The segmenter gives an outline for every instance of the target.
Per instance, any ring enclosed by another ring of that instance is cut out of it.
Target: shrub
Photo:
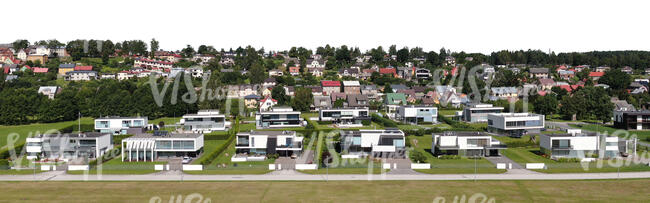
[[[441,155],[437,158],[442,159],[460,159],[461,157],[457,155]]]
[[[391,120],[380,116],[376,114],[372,114],[371,117],[372,121],[373,121],[385,127],[397,127],[397,123]]]
[[[279,154],[275,153],[273,154],[268,154],[266,155],[267,159],[277,159],[279,156]]]
[[[426,157],[422,152],[418,151],[412,151],[409,155],[410,159],[414,162],[419,163],[425,162],[426,161]]]
[[[207,157],[199,163],[202,165],[207,165],[211,164],[214,159],[215,159],[229,147],[232,143],[236,136],[236,133],[239,132],[239,119],[240,118],[236,117],[235,122],[233,122],[237,124],[236,126],[228,131],[228,135],[229,137],[225,143],[220,146],[218,146],[216,150],[209,154],[203,155]]]
[[[0,159],[0,170],[6,170],[10,168],[9,161],[10,160],[4,159]]]
[[[134,135],[129,134],[125,134],[123,135],[113,135],[113,144],[116,145],[121,145],[122,140],[132,136]]]
[[[371,125],[371,120],[362,120],[362,125],[367,126]]]
[[[555,161],[562,163],[574,163],[579,162],[582,160],[578,158],[559,158]]]

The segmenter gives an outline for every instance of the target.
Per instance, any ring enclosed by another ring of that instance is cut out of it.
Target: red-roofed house
[[[300,73],[300,69],[301,68],[297,67],[293,66],[295,67],[290,67],[289,70],[290,75],[295,76],[299,75]]]
[[[339,81],[325,81],[327,80],[321,82],[321,84],[323,89],[323,93],[324,93],[327,95],[331,95],[331,93],[337,93],[341,92],[341,82]]]
[[[77,66],[73,69],[76,71],[92,71],[93,67],[91,66]]]
[[[379,71],[379,73],[383,75],[384,74],[391,74],[394,76],[392,77],[397,77],[397,72],[395,68],[380,68]]]
[[[34,73],[46,73],[48,72],[48,68],[34,67],[33,70]]]
[[[579,87],[584,87],[584,85],[560,85],[559,87],[566,90],[568,92],[572,92],[572,91],[577,89]]]
[[[261,100],[260,101],[260,111],[267,111],[272,107],[277,104],[277,100],[274,99],[270,96],[268,96]]]
[[[605,72],[590,72],[589,75],[590,78],[592,78],[592,80],[597,80],[605,74]]]

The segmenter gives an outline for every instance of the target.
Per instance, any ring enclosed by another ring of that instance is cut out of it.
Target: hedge
[[[234,128],[231,129],[227,135],[229,136],[226,142],[217,148],[216,150],[209,154],[207,154],[207,158],[201,161],[200,164],[205,166],[211,164],[214,159],[215,159],[229,147],[232,143],[235,138],[237,133],[239,130],[239,117],[236,117],[235,122]]]
[[[371,120],[381,125],[381,126],[388,127],[397,127],[397,123],[396,122],[386,118],[380,116],[376,114],[372,114],[371,116]]]
[[[8,170],[10,168],[9,161],[10,160],[4,159],[0,159],[0,170]]]
[[[122,140],[132,136],[134,135],[129,134],[125,134],[123,135],[113,135],[113,144],[116,145],[121,145]]]

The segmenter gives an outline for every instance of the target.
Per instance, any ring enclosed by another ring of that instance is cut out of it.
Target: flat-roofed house
[[[209,109],[207,110],[200,110],[195,114],[188,114],[184,115],[180,121],[184,131],[188,131],[196,133],[210,133],[214,131],[226,131],[230,125],[230,122],[228,122],[225,115],[220,114],[219,110],[213,109]]]
[[[302,112],[298,111],[294,111],[291,107],[275,106],[270,109],[270,111],[266,111],[258,112],[256,116],[256,126],[258,129],[275,128],[300,127],[303,126],[303,122],[300,116]]]
[[[499,150],[507,148],[497,140],[493,139],[491,135],[481,132],[469,132],[447,131],[442,133],[434,134],[432,138],[432,148],[431,150],[434,155],[456,155],[468,157],[489,156],[499,156],[500,154]]]
[[[128,129],[133,128],[145,128],[148,124],[148,117],[101,117],[103,118],[98,118],[94,120],[95,124],[93,129],[97,132],[106,133],[110,133],[114,135],[121,134],[128,134]]]
[[[144,134],[136,135],[123,139],[121,143],[122,154],[121,159],[123,161],[135,162],[142,161],[144,162],[149,161],[151,162],[162,158],[163,159],[189,157],[198,157],[203,152],[204,142],[204,134],[170,134],[163,132],[156,132],[153,134]]]
[[[295,131],[252,131],[248,132],[243,132],[237,133],[235,147],[236,153],[232,160],[244,159],[241,161],[249,161],[264,160],[267,154],[278,154],[279,156],[296,157],[300,156],[302,152],[303,141],[303,137],[297,135]]]
[[[488,120],[488,114],[493,113],[501,113],[504,109],[504,107],[495,107],[491,104],[471,104],[464,107],[462,117],[464,121],[472,123],[481,122],[487,122]]]
[[[94,159],[105,154],[104,153],[113,148],[111,133],[87,132],[83,133],[57,134],[41,134],[26,139],[26,158],[31,160],[39,158],[44,159],[58,159],[69,160],[81,158],[85,158]]]
[[[405,158],[405,135],[403,131],[395,128],[388,128],[390,129],[378,130],[369,130],[347,131],[341,131],[341,151],[346,151],[348,155],[352,155],[360,157],[365,157],[369,156],[387,158]]]
[[[544,115],[529,113],[492,113],[488,115],[488,131],[494,133],[500,133],[515,137],[520,137],[525,134],[530,132],[535,133],[539,133],[544,127],[545,120],[544,119]]]
[[[437,123],[438,111],[437,107],[427,106],[419,106],[412,105],[408,106],[400,106],[397,110],[395,115],[395,119],[404,123],[414,124],[416,125],[422,123]]]
[[[623,155],[633,154],[636,150],[636,140],[628,140],[620,139],[615,136],[610,136],[594,133],[583,133],[579,130],[574,133],[552,134],[540,134],[540,146],[541,152],[552,158],[592,158],[596,157],[601,158],[615,158],[620,157]]]
[[[369,108],[334,108],[332,109],[320,109],[319,114],[319,121],[330,121],[334,124],[339,127],[359,127],[363,126],[363,120],[370,121],[369,112]]]

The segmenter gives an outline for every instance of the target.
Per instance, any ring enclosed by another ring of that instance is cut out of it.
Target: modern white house
[[[248,132],[241,132],[236,134],[236,146],[235,144],[236,154],[231,158],[236,161],[249,161],[264,160],[267,154],[278,154],[279,156],[294,157],[294,158],[301,155],[303,143],[303,137],[298,137],[295,131],[252,131]]]
[[[420,106],[411,105],[407,106],[401,106],[397,108],[395,115],[395,119],[401,122],[406,123],[412,124],[427,123],[437,123],[438,111],[437,107],[425,106]]]
[[[487,122],[488,120],[488,114],[493,113],[500,113],[505,109],[502,107],[495,107],[491,104],[469,104],[471,105],[466,105],[464,109],[463,110],[462,116],[462,120],[472,123],[481,122]]]
[[[111,133],[86,132],[87,133],[73,134],[40,134],[36,136],[27,138],[25,146],[26,146],[27,159],[53,159],[70,160],[80,158],[88,158],[93,159],[103,155],[104,153],[113,148]]]
[[[578,132],[561,134],[540,134],[540,146],[541,152],[553,158],[613,158],[625,156],[636,151],[636,140],[624,140],[614,136],[610,136],[594,133],[581,133],[578,129]]]
[[[377,130],[363,130],[365,129],[354,131],[341,131],[341,150],[343,155],[353,155],[359,157],[374,156],[372,157],[399,158],[405,158],[405,135],[403,131],[395,128],[389,128],[391,129]]]
[[[302,112],[298,111],[294,111],[291,107],[276,106],[267,111],[258,112],[256,116],[256,125],[257,129],[274,128],[296,127],[300,127],[304,125],[304,124],[300,116]]]
[[[520,137],[527,133],[538,133],[544,128],[545,122],[544,115],[529,113],[492,113],[488,115],[488,131],[493,133],[497,133],[506,134],[513,137]]]
[[[148,124],[148,117],[104,117],[100,118],[94,120],[95,126],[94,128],[96,132],[109,133],[114,135],[123,134],[127,134],[128,128],[145,128]]]
[[[204,134],[177,134],[155,133],[153,134],[142,134],[133,136],[122,140],[121,146],[122,152],[122,161],[136,162],[139,161],[154,161],[159,159],[178,158],[187,156],[190,157],[197,157],[202,153],[204,144]]]
[[[223,131],[227,130],[230,125],[230,122],[226,121],[226,115],[220,114],[219,110],[210,109],[208,110],[200,110],[195,114],[188,114],[184,115],[180,121],[184,131],[190,131],[196,133],[209,133],[215,131]]]
[[[507,147],[491,136],[485,133],[479,132],[467,132],[447,131],[442,133],[433,135],[432,140],[432,146],[431,152],[435,155],[439,155],[443,154],[450,155],[457,155],[470,157],[483,156],[500,156],[500,150]]]
[[[366,120],[370,121],[369,112],[369,108],[335,108],[331,109],[319,109],[319,121],[326,121],[326,122],[330,121],[340,127],[359,127],[363,126],[363,121]]]

